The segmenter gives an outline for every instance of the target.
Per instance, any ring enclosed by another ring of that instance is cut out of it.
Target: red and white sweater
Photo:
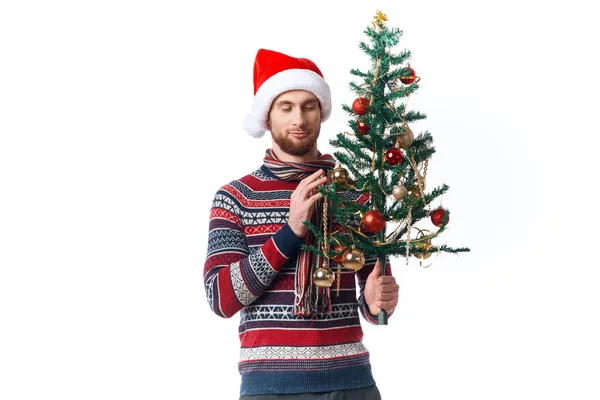
[[[340,295],[336,293],[336,281],[331,288],[331,313],[322,317],[299,317],[294,312],[294,282],[296,258],[303,240],[295,234],[287,223],[288,219],[291,195],[299,183],[279,179],[263,164],[259,169],[220,188],[215,194],[210,212],[208,247],[204,270],[204,283],[209,306],[219,317],[228,318],[240,312],[239,336],[241,344],[238,368],[241,375],[240,395],[322,392],[363,387],[376,384],[371,369],[368,350],[362,342],[363,334],[358,313],[370,324],[377,324],[377,316],[371,314],[364,298],[364,285],[378,258],[367,258],[364,267],[357,272],[342,268]],[[344,192],[355,201],[365,205],[369,198],[368,193]],[[388,258],[384,271],[386,275],[393,275]],[[330,268],[337,273],[337,264],[331,259]],[[357,299],[355,275],[358,280],[359,294]],[[338,227],[334,220],[334,230]]]

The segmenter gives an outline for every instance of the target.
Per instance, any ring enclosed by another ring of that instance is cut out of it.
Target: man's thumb
[[[375,277],[381,276],[380,275],[381,271],[380,267],[380,263],[379,259],[378,259],[370,275],[371,276],[375,275]]]

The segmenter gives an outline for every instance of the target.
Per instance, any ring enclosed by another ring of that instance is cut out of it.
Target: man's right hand
[[[323,175],[325,170],[319,169],[318,171],[300,181],[300,183],[291,195],[289,216],[288,223],[296,235],[303,238],[307,232],[308,228],[303,222],[310,218],[314,204],[324,196],[320,193],[313,194],[313,190],[328,181],[328,177]]]

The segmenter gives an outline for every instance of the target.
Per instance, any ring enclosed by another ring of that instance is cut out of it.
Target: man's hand
[[[300,181],[297,187],[291,195],[288,223],[296,235],[303,238],[307,232],[308,228],[303,222],[311,217],[312,209],[314,204],[324,196],[320,193],[313,194],[313,190],[328,181],[327,176],[322,176],[324,173],[323,169],[319,169],[318,171]]]
[[[396,284],[395,277],[391,276],[380,276],[380,263],[378,259],[372,271],[369,275],[365,285],[364,292],[365,301],[369,308],[371,314],[376,315],[383,309],[389,313],[394,310],[398,302],[399,294],[399,285]]]

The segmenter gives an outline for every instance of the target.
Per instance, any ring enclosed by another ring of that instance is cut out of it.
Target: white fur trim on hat
[[[255,95],[251,109],[251,115],[247,115],[244,119],[244,128],[252,137],[261,138],[268,129],[267,122],[268,115],[273,101],[277,96],[284,92],[292,90],[305,90],[314,94],[320,102],[321,110],[321,122],[326,121],[331,114],[332,106],[330,88],[323,78],[317,73],[307,69],[289,69],[280,72],[272,76],[262,84]]]
[[[247,133],[256,138],[258,138],[262,137],[265,133],[265,131],[261,125],[257,124],[256,120],[252,117],[253,116],[249,114],[244,117],[243,126]]]

